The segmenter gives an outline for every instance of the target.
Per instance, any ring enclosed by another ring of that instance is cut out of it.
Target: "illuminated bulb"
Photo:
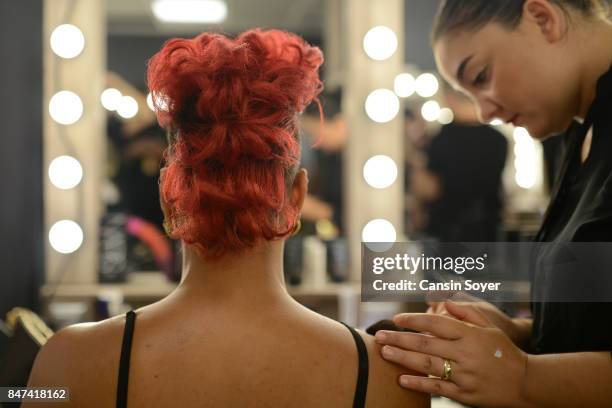
[[[79,161],[73,157],[64,155],[56,158],[50,163],[48,171],[49,178],[52,184],[58,188],[65,190],[70,189],[78,185],[82,179],[83,173],[82,167]]]
[[[81,117],[83,113],[83,104],[80,98],[76,93],[69,91],[61,91],[53,95],[49,103],[49,114],[56,122],[65,125],[70,125],[78,121]]]
[[[424,98],[428,98],[434,96],[438,92],[439,88],[439,83],[437,79],[433,74],[429,73],[425,73],[418,76],[416,80],[416,90],[417,94]]]
[[[438,122],[443,125],[447,125],[453,122],[454,118],[454,114],[452,110],[449,108],[442,108],[439,113],[438,118]]]
[[[515,175],[515,180],[518,186],[525,189],[529,189],[535,186],[538,168],[536,147],[534,142],[526,129],[521,127],[514,128],[513,137],[515,143],[514,147],[515,161],[514,159]]]
[[[85,40],[82,31],[77,27],[71,24],[63,24],[56,27],[53,31],[50,37],[50,45],[53,52],[61,58],[70,59],[79,55],[84,48]]]
[[[403,73],[396,76],[394,82],[394,90],[397,96],[402,97],[409,97],[413,95],[416,91],[416,81],[414,77],[410,74],[406,73]]]
[[[188,24],[209,23],[218,23],[224,21],[227,16],[227,6],[225,2],[220,0],[155,0],[151,5],[152,12],[159,21],[167,23],[184,23]]]
[[[119,105],[117,109],[117,112],[122,118],[127,119],[133,118],[138,113],[139,107],[137,101],[133,97],[129,96],[123,96],[120,101]]]
[[[375,219],[368,222],[362,230],[362,240],[370,250],[377,252],[382,252],[391,248],[396,240],[396,231],[392,223],[384,219]]]
[[[435,101],[428,101],[421,107],[421,112],[422,116],[426,121],[431,122],[438,120],[441,110],[440,105]]]
[[[83,239],[83,232],[80,226],[76,222],[69,220],[62,220],[57,222],[50,228],[48,236],[50,244],[54,250],[65,255],[76,251],[82,245]]]
[[[363,176],[367,183],[372,187],[379,189],[383,189],[392,185],[397,180],[398,170],[396,164],[390,157],[383,155],[378,155],[370,158],[365,164],[363,170]]]
[[[371,58],[378,61],[386,60],[392,56],[395,52],[397,50],[398,44],[397,36],[393,30],[384,26],[376,26],[369,30],[364,37],[363,42],[363,47],[366,54]]]
[[[529,172],[517,172],[515,175],[515,180],[518,186],[525,189],[529,189],[534,187],[536,183],[536,180],[535,173]]]
[[[117,110],[123,96],[120,91],[114,88],[108,88],[102,92],[101,97],[101,102],[104,108],[110,111],[114,111]]]
[[[393,91],[386,89],[377,89],[369,94],[365,103],[365,109],[369,118],[378,123],[385,123],[389,122],[395,118],[399,112],[400,106],[399,100]]]
[[[152,94],[150,92],[147,94],[146,101],[147,105],[151,111],[155,111],[155,108],[153,104]]]

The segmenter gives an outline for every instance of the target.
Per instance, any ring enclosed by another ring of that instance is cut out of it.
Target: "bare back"
[[[340,324],[317,314],[296,303],[266,310],[236,311],[220,308],[204,312],[181,308],[180,302],[163,301],[138,310],[130,358],[128,406],[235,407],[291,407],[352,406],[357,379],[358,361],[355,342],[348,330]],[[29,386],[69,386],[73,406],[115,407],[120,352],[125,320],[123,315],[98,323],[73,326],[53,338],[37,358]],[[378,346],[370,335],[361,334],[368,350],[370,371],[366,402],[366,407],[429,407],[429,397],[400,388],[396,379],[404,370],[381,359]]]

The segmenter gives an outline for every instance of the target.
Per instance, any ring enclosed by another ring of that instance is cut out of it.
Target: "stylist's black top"
[[[544,261],[553,264],[563,262],[563,244],[569,242],[612,242],[612,68],[598,80],[596,97],[583,124],[576,123],[565,133],[566,151],[560,175],[552,194],[552,199],[536,241],[549,242],[546,253]],[[546,273],[535,267],[532,290],[532,310],[534,319],[531,346],[533,353],[557,353],[587,351],[612,351],[612,303],[562,303],[545,301],[556,296],[550,283],[555,281],[554,269]],[[580,155],[583,142],[591,126],[593,131],[591,149],[587,160],[581,164]],[[612,275],[612,264],[608,270]],[[539,304],[535,300],[544,301]]]
[[[127,312],[120,357],[117,388],[116,403],[116,408],[127,408],[127,403],[131,349],[136,317],[136,313],[132,311]],[[342,323],[350,332],[356,344],[358,355],[358,369],[357,380],[352,408],[361,408],[365,407],[365,403],[368,383],[369,367],[367,349],[365,343],[357,331],[344,323]]]

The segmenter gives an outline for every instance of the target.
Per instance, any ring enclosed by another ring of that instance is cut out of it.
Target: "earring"
[[[291,235],[291,236],[295,236],[296,235],[300,232],[301,228],[301,219],[298,219],[293,231]]]
[[[165,218],[162,225],[165,232],[168,237],[171,237],[172,235],[172,230],[167,220]]]

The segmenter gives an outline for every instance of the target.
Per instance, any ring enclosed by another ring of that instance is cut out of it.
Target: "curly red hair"
[[[166,155],[166,168],[160,184],[160,194],[167,207],[166,221],[173,237],[195,246],[204,258],[213,259],[254,246],[262,240],[272,240],[287,236],[294,228],[299,216],[298,209],[288,203],[289,193],[299,162],[298,116],[322,91],[323,85],[317,72],[324,60],[321,51],[294,34],[276,30],[255,29],[243,33],[234,39],[216,33],[203,33],[192,39],[171,39],[149,60],[147,78],[160,125],[170,132],[172,140]]]

